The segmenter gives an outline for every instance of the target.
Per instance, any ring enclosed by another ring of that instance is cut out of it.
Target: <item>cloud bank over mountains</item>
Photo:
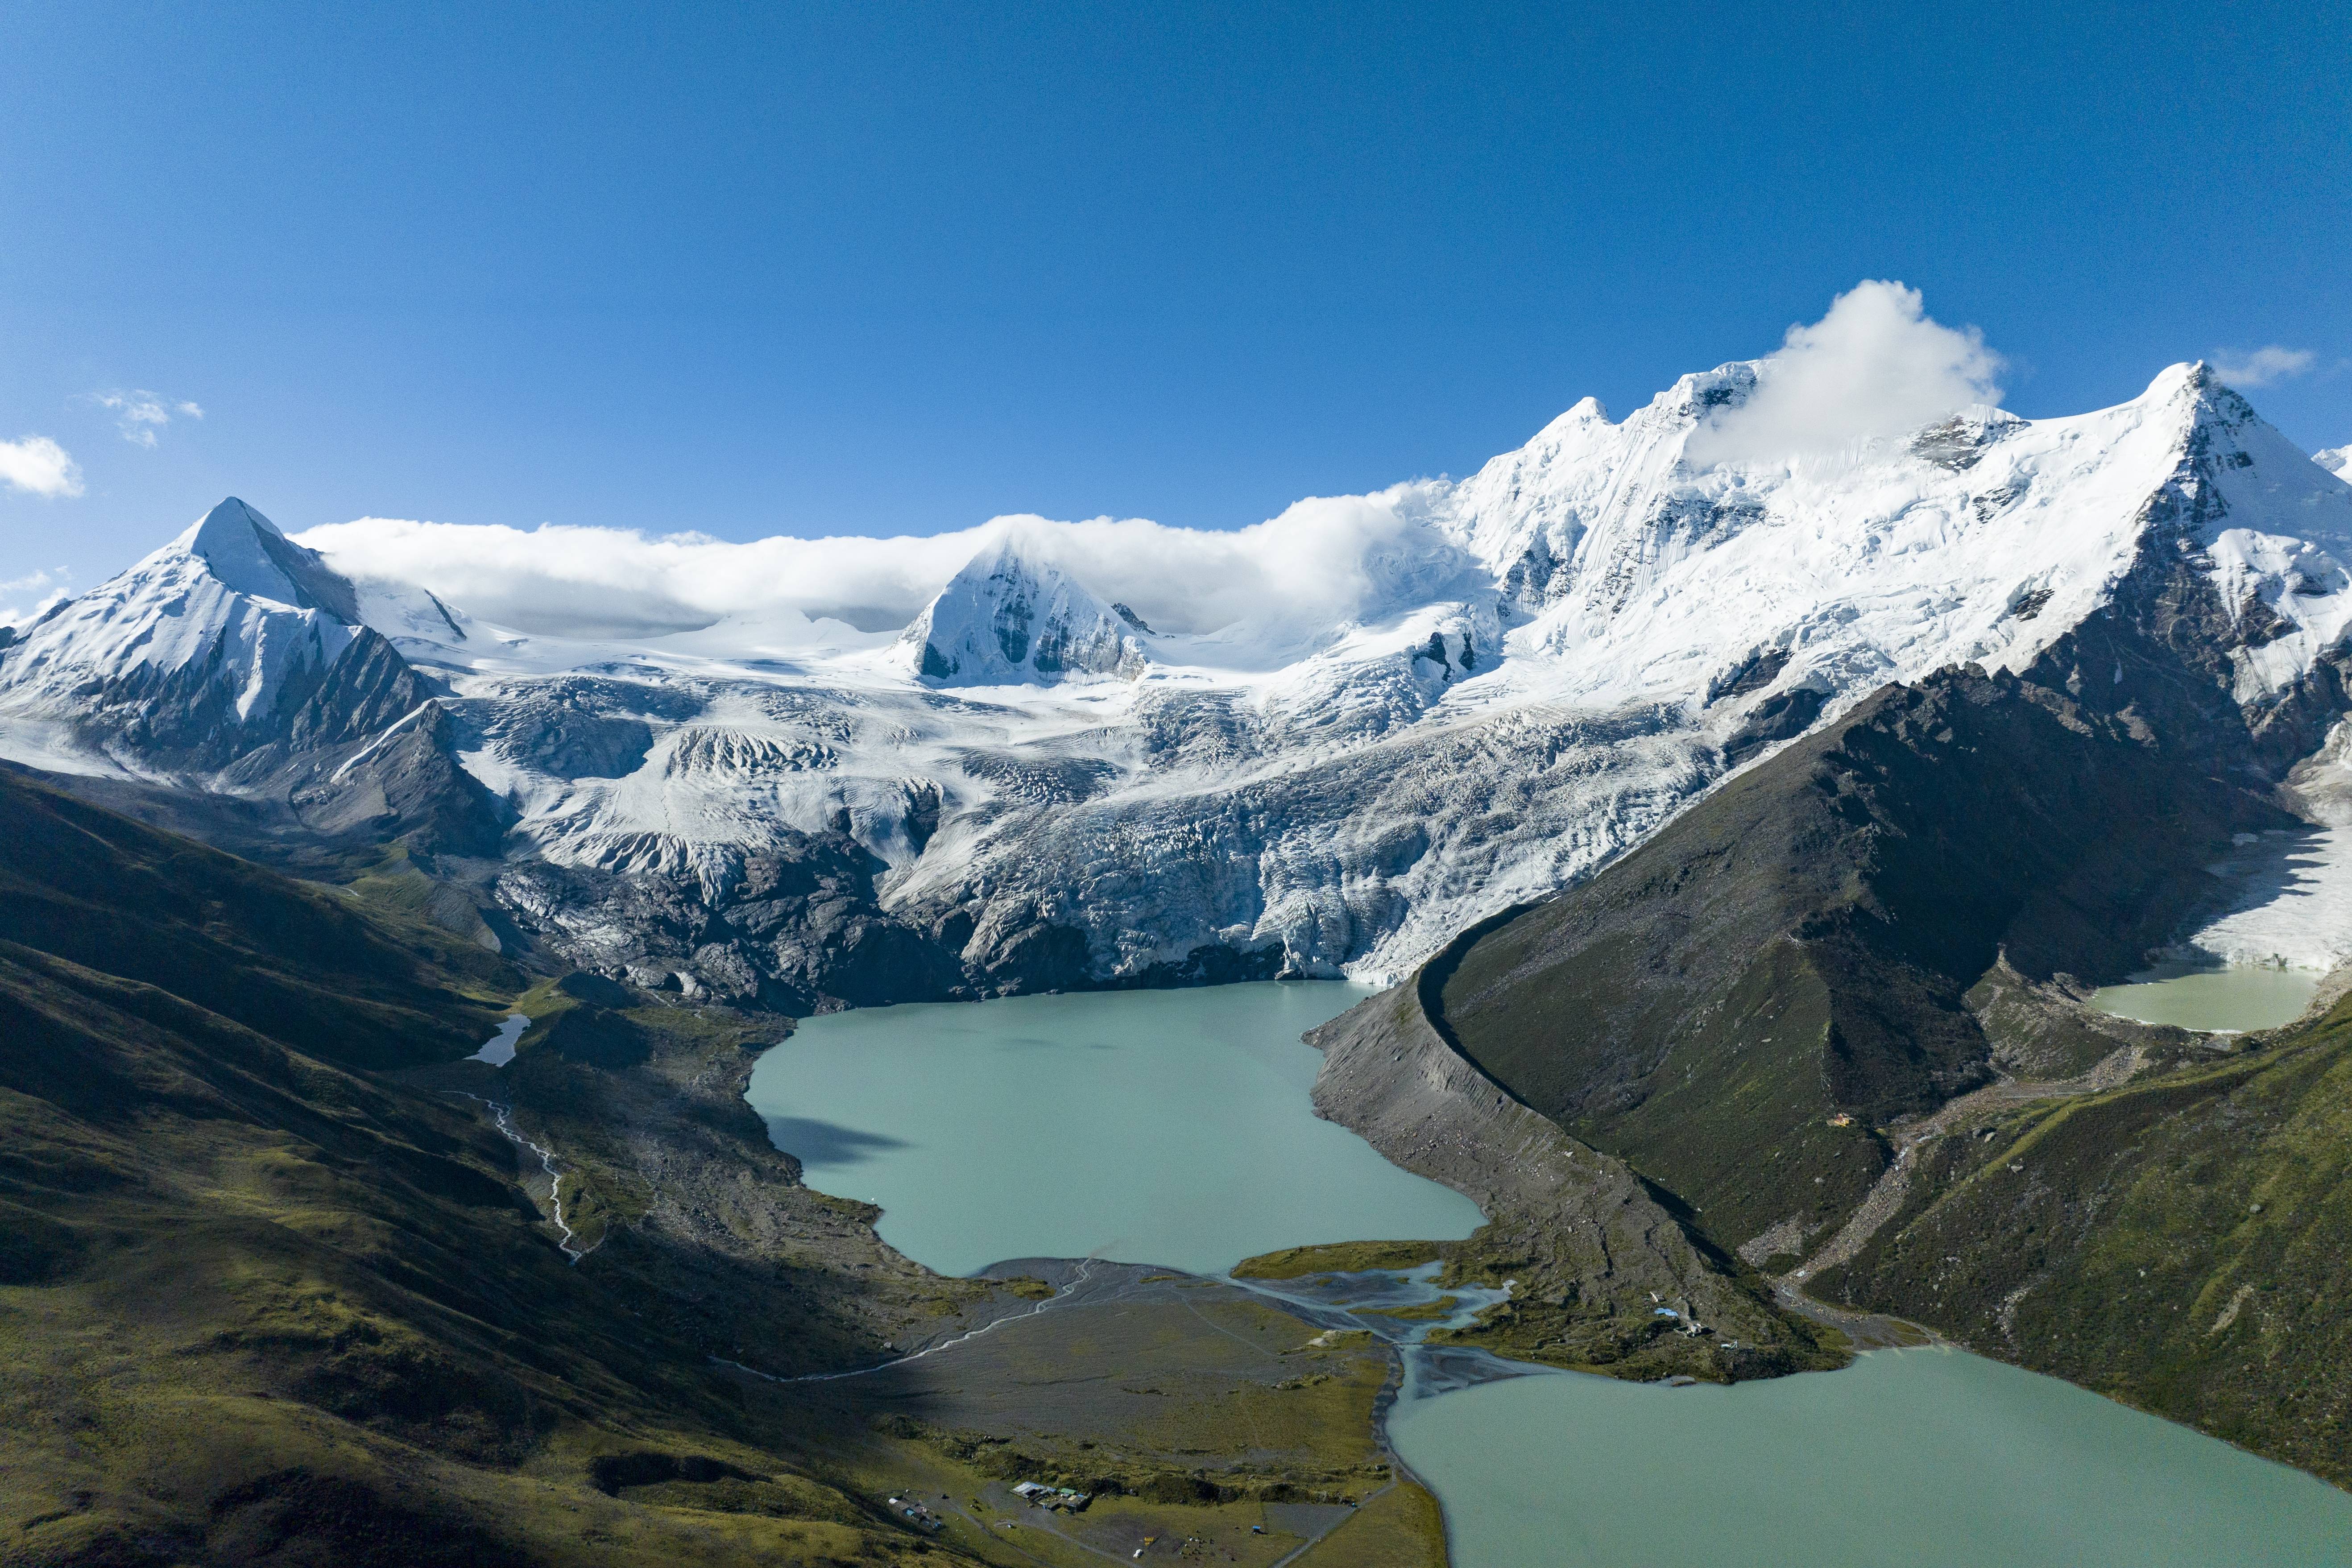
[[[1405,484],[1367,496],[1307,499],[1261,524],[1229,531],[1174,528],[1139,519],[1059,522],[1031,515],[1000,517],[976,528],[925,537],[773,537],[738,544],[698,534],[548,525],[530,530],[371,518],[310,530],[299,538],[351,576],[418,584],[489,622],[545,636],[639,637],[695,629],[730,616],[759,618],[782,613],[842,620],[866,632],[905,626],[970,558],[999,540],[1017,536],[1031,554],[1054,562],[1105,598],[1127,604],[1160,631],[1205,632],[1234,625],[1335,626],[1374,613],[1402,582],[1474,573],[1476,563],[1426,524],[1433,484]]]
[[[1160,632],[1206,634],[1229,629],[1266,649],[1379,618],[1400,602],[1430,603],[1454,584],[1466,598],[1483,572],[1462,531],[1446,526],[1458,490],[1444,479],[1410,481],[1365,495],[1305,499],[1272,519],[1234,531],[1175,528],[1136,518],[1056,521],[1033,515],[1001,516],[977,527],[928,536],[775,537],[737,543],[698,533],[546,524],[532,530],[370,517],[310,530],[299,537],[353,577],[418,585],[493,624],[543,637],[635,638],[692,631],[728,620],[763,623],[781,645],[831,637],[805,621],[829,618],[873,635],[905,627],[968,560],[1002,541],[1017,540],[1026,556],[1056,564],[1105,600],[1127,605]],[[1835,299],[1821,320],[1790,327],[1780,346],[1753,364],[1753,384],[1690,433],[1679,469],[1696,484],[1709,468],[1844,465],[1872,443],[1903,436],[1972,405],[1999,405],[2004,362],[1974,326],[1950,327],[1928,316],[1920,292],[1895,280],[1864,280]],[[2217,369],[2241,384],[2299,371],[2310,356],[2272,346]]]
[[[1206,633],[1238,626],[1276,640],[1376,617],[1406,589],[1420,603],[1457,578],[1467,593],[1480,565],[1440,524],[1451,483],[1423,479],[1360,496],[1309,498],[1265,521],[1231,531],[1173,528],[1137,518],[1055,521],[1032,515],[998,517],[978,527],[924,537],[769,538],[738,544],[701,534],[546,524],[533,530],[375,518],[311,529],[299,537],[352,576],[418,585],[491,623],[541,636],[631,637],[695,630],[726,618],[832,617],[870,633],[903,627],[976,552],[1008,535],[1163,632]],[[1950,329],[1927,316],[1920,293],[1896,282],[1865,281],[1836,299],[1822,321],[1790,328],[1781,347],[1759,363],[1758,386],[1743,405],[1725,410],[1694,439],[1690,458],[1698,465],[1784,459],[1837,451],[1871,437],[1909,431],[1970,404],[1999,402],[2000,361],[1974,329]]]

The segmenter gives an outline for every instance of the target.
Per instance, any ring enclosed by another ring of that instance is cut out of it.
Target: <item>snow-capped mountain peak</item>
[[[1076,675],[1137,679],[1148,665],[1139,617],[1103,601],[1063,570],[1029,536],[1011,532],[973,557],[929,604],[901,637],[905,664],[922,680],[940,685],[1051,684]]]
[[[0,665],[0,719],[13,754],[54,761],[84,750],[131,766],[220,766],[282,731],[298,708],[362,634],[356,591],[315,553],[288,540],[265,516],[230,497],[167,544],[87,595],[62,604],[16,640]]]
[[[2324,448],[2313,454],[2314,460],[2330,472],[2352,481],[2352,443],[2332,448]]]
[[[201,559],[212,577],[235,593],[305,609],[324,611],[349,626],[360,624],[361,613],[354,587],[314,552],[289,540],[269,520],[235,496],[223,500],[166,548]]]

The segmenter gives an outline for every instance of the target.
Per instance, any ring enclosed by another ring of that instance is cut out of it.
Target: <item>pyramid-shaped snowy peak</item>
[[[208,574],[234,592],[300,608],[322,611],[352,626],[361,619],[354,586],[314,552],[290,541],[267,518],[236,497],[221,501],[169,547],[200,559]]]
[[[13,641],[0,665],[0,714],[63,721],[109,733],[130,728],[164,746],[233,755],[250,730],[275,732],[286,703],[299,704],[359,637],[360,616],[353,584],[240,500],[231,497],[162,548],[94,590],[59,605]]]
[[[1100,599],[1045,557],[1031,542],[1010,535],[975,555],[936,596],[904,634],[902,645],[912,672],[933,684],[963,686],[1054,683],[1077,675],[1137,679],[1148,665],[1140,623]]]

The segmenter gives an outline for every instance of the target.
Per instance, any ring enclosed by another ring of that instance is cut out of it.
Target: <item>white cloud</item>
[[[2216,351],[2209,363],[2222,381],[2241,390],[2257,388],[2301,374],[2311,369],[2316,356],[2313,351],[2272,344],[2243,353],[2234,351]]]
[[[1905,433],[1972,404],[1998,405],[2004,394],[1995,382],[2004,366],[1976,328],[1950,329],[1925,315],[1922,294],[1898,282],[1867,280],[1836,298],[1820,322],[1790,327],[1782,347],[1760,362],[1758,385],[1743,405],[1724,410],[1692,437],[1685,452],[1696,464],[1779,458],[1833,452],[1869,438]]]
[[[84,488],[80,468],[57,442],[47,437],[28,435],[16,441],[0,440],[0,484],[13,489],[48,498],[81,496]]]
[[[904,626],[975,552],[1006,532],[1018,534],[1105,599],[1128,604],[1160,631],[1203,632],[1238,625],[1278,640],[1380,615],[1383,606],[1473,580],[1477,566],[1427,521],[1432,486],[1405,484],[1370,496],[1307,499],[1267,521],[1233,531],[1190,531],[1135,519],[1057,522],[1033,516],[1000,517],[979,528],[928,537],[772,538],[736,544],[689,532],[653,538],[636,531],[545,525],[532,531],[371,518],[313,529],[299,536],[347,574],[416,584],[494,624],[551,636],[646,636],[706,626],[721,617],[787,611],[846,620],[869,631]]]
[[[184,417],[200,420],[205,416],[201,406],[191,401],[173,401],[144,389],[88,394],[90,402],[117,413],[117,428],[125,440],[149,449],[156,446],[158,429],[171,423],[174,414]]]
[[[60,599],[68,595],[65,583],[70,573],[62,566],[51,571],[37,571],[17,579],[0,581],[0,626],[20,626],[30,623]],[[27,595],[37,596],[28,604],[21,602]]]

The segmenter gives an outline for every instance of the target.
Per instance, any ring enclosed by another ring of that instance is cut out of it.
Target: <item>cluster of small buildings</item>
[[[1012,1488],[1015,1494],[1034,1506],[1055,1510],[1067,1513],[1075,1513],[1083,1510],[1090,1500],[1090,1494],[1076,1491],[1069,1489],[1050,1487],[1035,1482],[1021,1482]]]
[[[943,1529],[945,1522],[925,1506],[909,1496],[893,1494],[887,1500],[892,1510],[902,1518],[919,1528],[934,1531]]]

